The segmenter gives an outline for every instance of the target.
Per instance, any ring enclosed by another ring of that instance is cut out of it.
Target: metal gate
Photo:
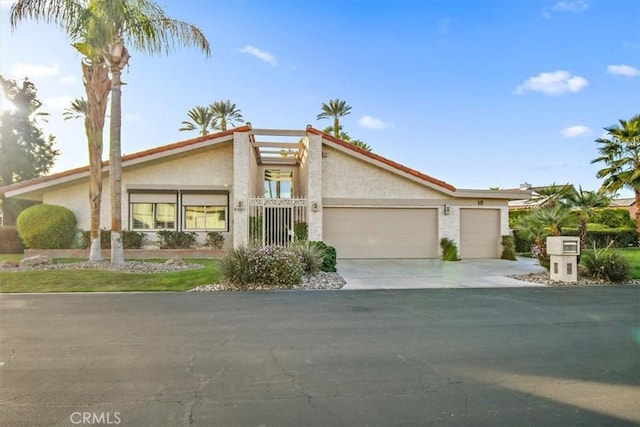
[[[249,240],[260,244],[264,246],[271,245],[287,246],[293,241],[301,239],[306,240],[307,236],[307,220],[308,202],[306,198],[249,198],[248,202],[249,216]]]

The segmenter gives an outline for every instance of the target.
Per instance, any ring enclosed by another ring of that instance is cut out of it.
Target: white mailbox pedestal
[[[547,254],[550,255],[550,279],[563,282],[577,282],[577,275],[578,271],[577,264],[577,258],[580,253],[580,243],[578,237],[568,236],[551,236],[547,238]]]

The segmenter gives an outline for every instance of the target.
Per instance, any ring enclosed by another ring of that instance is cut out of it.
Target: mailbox
[[[578,237],[568,236],[551,236],[547,238],[547,253],[550,257],[550,279],[563,282],[577,282],[577,276],[578,272],[577,263],[577,258],[580,253],[580,242]]]

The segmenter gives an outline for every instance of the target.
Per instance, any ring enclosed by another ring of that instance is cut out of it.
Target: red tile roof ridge
[[[456,188],[452,185],[444,181],[435,178],[379,155],[363,149],[319,130],[310,126],[307,127],[307,131],[314,134],[319,135],[328,140],[341,146],[378,161],[413,176],[446,189],[455,193]]]

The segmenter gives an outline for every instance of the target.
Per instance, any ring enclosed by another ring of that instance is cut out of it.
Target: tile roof
[[[456,188],[450,184],[427,175],[381,156],[351,144],[319,130],[309,126],[307,128],[307,132],[322,136],[324,139],[360,154],[387,165],[398,170],[430,183],[446,189],[455,193]]]
[[[210,134],[157,147],[122,156],[122,163],[165,152],[169,152],[173,150],[191,146],[203,142],[220,138],[231,135],[236,132],[244,132],[248,131],[252,128],[249,125]],[[48,182],[75,175],[89,172],[89,165],[69,170],[16,183],[6,186],[0,188],[0,194],[10,191],[16,190],[21,188]],[[109,165],[109,161],[103,161],[103,168]]]

